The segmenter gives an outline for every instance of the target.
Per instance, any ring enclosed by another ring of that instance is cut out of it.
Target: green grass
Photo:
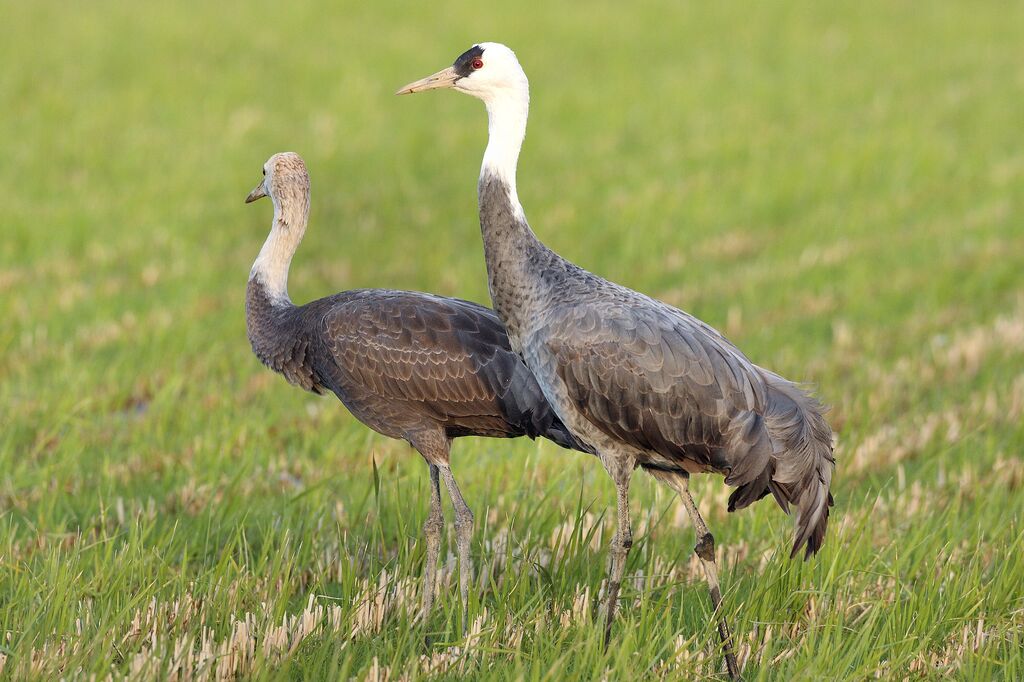
[[[412,624],[424,554],[420,531],[427,509],[426,467],[415,453],[360,426],[333,400],[301,393],[259,365],[245,341],[243,293],[248,271],[270,224],[269,206],[242,204],[268,155],[285,149],[302,153],[313,175],[313,222],[292,268],[291,295],[299,302],[351,287],[398,286],[487,301],[474,188],[487,129],[481,104],[453,93],[395,99],[395,88],[445,65],[476,40],[500,40],[514,46],[531,78],[533,107],[518,189],[536,231],[552,247],[586,268],[679,305],[726,331],[756,362],[818,386],[838,435],[834,520],[823,552],[807,564],[786,559],[791,522],[768,502],[729,516],[719,478],[694,484],[719,545],[726,604],[749,679],[1024,678],[1024,135],[1024,48],[1021,3],[594,3],[577,12],[558,4],[374,3],[61,3],[0,1],[0,159],[3,222],[0,267],[0,677],[45,679],[208,677],[237,670],[261,679],[605,679],[705,677],[722,674],[691,529],[667,490],[638,474],[631,492],[636,539],[612,649],[606,654],[591,616],[604,575],[614,490],[596,461],[543,443],[459,440],[452,466],[477,517],[471,639],[461,642],[450,553],[445,561],[442,609],[425,628]]]

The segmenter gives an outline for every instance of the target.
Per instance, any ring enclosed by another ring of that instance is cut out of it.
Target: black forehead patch
[[[482,57],[484,50],[479,45],[475,45],[457,58],[453,64],[453,68],[460,77],[467,77],[472,73],[473,69],[471,65],[472,60]]]

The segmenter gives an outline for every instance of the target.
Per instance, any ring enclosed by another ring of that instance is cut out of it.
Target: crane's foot
[[[443,517],[441,505],[439,485],[439,473],[437,465],[430,465],[431,505],[428,517],[424,524],[423,530],[426,543],[426,552],[423,582],[422,607],[420,618],[424,623],[428,620],[432,609],[436,587],[436,575],[440,546],[440,539],[443,526]]]
[[[632,544],[631,530],[627,526],[627,533],[625,537],[620,538],[619,533],[614,536],[610,550],[610,565],[609,590],[606,598],[605,611],[604,638],[604,651],[607,652],[610,642],[612,625],[615,619],[618,605],[618,599],[625,570],[626,560]]]
[[[667,471],[650,469],[649,473],[668,485],[678,493],[688,512],[694,525],[697,541],[694,549],[695,553],[701,561],[717,621],[717,626],[722,643],[722,648],[727,670],[730,678],[736,680],[741,680],[740,668],[733,649],[733,641],[731,632],[722,609],[722,597],[715,555],[715,542],[689,490],[689,476],[685,472]]]
[[[466,507],[467,514],[456,520],[456,529],[460,568],[460,592],[462,611],[461,618],[463,639],[468,634],[468,615],[469,587],[473,579],[473,565],[470,550],[472,531],[474,520],[472,513]]]
[[[718,615],[717,626],[722,643],[723,652],[728,673],[731,679],[737,680],[741,679],[739,666],[734,653],[732,635],[722,609],[722,599],[715,557],[715,547],[713,535],[707,531],[705,525],[705,533],[699,537],[694,550],[702,564],[715,613]]]
[[[607,652],[610,641],[611,629],[617,610],[619,593],[624,576],[629,552],[633,544],[629,512],[628,491],[635,460],[630,457],[602,457],[602,461],[615,483],[617,500],[616,519],[617,529],[610,546],[609,589],[607,597],[606,617],[604,633],[604,651]]]
[[[717,626],[722,643],[722,647],[728,673],[731,679],[737,680],[741,679],[739,666],[733,650],[733,641],[731,632],[722,609],[722,598],[715,555],[715,542],[686,485],[683,491],[682,498],[693,520],[697,535],[697,541],[694,550],[702,564],[714,611],[717,616]]]
[[[453,505],[455,516],[455,525],[460,568],[460,593],[462,609],[462,637],[466,636],[468,632],[468,615],[469,587],[472,582],[473,572],[473,567],[470,549],[474,519],[474,515],[462,495],[452,473],[448,467],[440,467],[440,474],[444,481]]]

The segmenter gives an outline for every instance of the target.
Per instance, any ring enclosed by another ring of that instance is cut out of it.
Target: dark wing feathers
[[[726,483],[738,487],[729,498],[729,511],[744,507],[771,493],[784,511],[797,506],[794,554],[806,545],[807,556],[821,548],[832,499],[829,491],[834,463],[830,428],[824,418],[824,408],[800,387],[756,366],[714,329],[679,310],[644,297],[616,303],[574,304],[554,308],[547,317],[549,323],[536,333],[544,345],[576,409],[603,434],[661,459],[641,463],[663,468],[665,459],[684,467],[685,460],[726,474]],[[596,305],[600,305],[600,324],[594,325]]]
[[[760,475],[772,451],[761,417],[765,399],[765,384],[756,368],[744,356],[716,332],[678,310],[648,306],[606,305],[598,312],[589,306],[579,304],[555,309],[549,318],[552,322],[539,332],[577,409],[604,434],[641,450],[656,452],[669,459],[682,456],[728,474],[727,482],[738,486]]]
[[[395,433],[414,430],[427,422],[441,426],[450,437],[477,435],[505,437],[544,436],[563,446],[582,449],[550,409],[534,377],[511,348],[503,325],[490,309],[471,302],[412,292],[369,290],[349,293],[309,305],[328,359],[323,368],[327,383],[362,421],[381,431]]]

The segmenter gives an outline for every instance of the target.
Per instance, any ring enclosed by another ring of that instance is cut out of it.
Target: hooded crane
[[[516,167],[526,129],[529,103],[528,80],[514,53],[503,44],[479,43],[458,57],[452,66],[402,88],[398,95],[448,87],[483,100],[488,114],[489,136],[478,184],[479,211],[490,291],[495,310],[506,326],[513,350],[521,354],[556,413],[579,440],[595,449],[617,488],[617,530],[612,540],[605,629],[606,647],[631,540],[627,491],[633,470],[639,465],[677,492],[691,515],[697,535],[696,551],[704,567],[731,676],[739,676],[727,624],[721,614],[714,541],[688,490],[688,477],[694,473],[713,472],[725,476],[726,483],[737,487],[729,499],[729,510],[743,508],[770,493],[785,512],[797,507],[792,555],[804,549],[808,557],[822,546],[832,499],[829,490],[834,464],[831,432],[819,403],[798,386],[754,364],[715,329],[679,309],[596,276],[561,257],[538,240],[528,224],[516,190]]]
[[[278,153],[264,163],[264,178],[246,198],[246,204],[269,195],[274,207],[272,229],[251,270],[246,295],[247,331],[254,353],[265,365],[284,375],[289,382],[314,393],[333,392],[359,421],[383,435],[407,441],[429,464],[431,495],[430,512],[424,527],[426,551],[422,618],[428,618],[434,599],[435,577],[443,522],[439,482],[443,478],[453,505],[459,558],[463,633],[467,622],[468,588],[473,573],[469,551],[473,517],[449,467],[451,439],[463,436],[547,438],[566,448],[582,448],[550,408],[533,376],[511,348],[505,330],[493,310],[471,302],[416,292],[370,289],[346,291],[299,306],[293,305],[286,290],[289,265],[307,226],[310,203],[309,177],[303,160],[295,153]]]

